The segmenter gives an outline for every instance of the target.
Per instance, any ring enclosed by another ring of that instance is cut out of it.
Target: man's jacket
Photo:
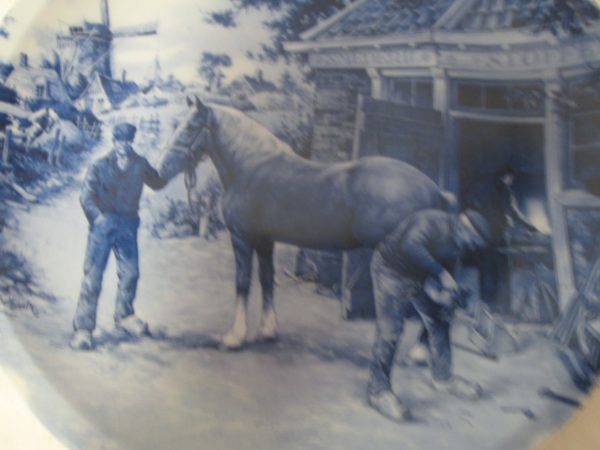
[[[151,167],[147,160],[132,150],[128,165],[122,172],[117,165],[117,152],[113,150],[105,156],[95,161],[89,168],[84,181],[80,197],[81,205],[90,224],[101,214],[116,214],[128,217],[138,217],[139,203],[144,183],[153,189],[160,189],[166,185],[166,181],[161,178],[155,169]]]
[[[455,234],[458,218],[456,214],[434,209],[426,209],[416,212],[408,217],[378,246],[378,250],[386,264],[403,275],[422,282],[429,276],[437,276],[445,269],[451,273],[462,252],[456,242]]]

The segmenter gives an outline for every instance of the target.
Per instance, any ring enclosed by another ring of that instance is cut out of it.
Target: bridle
[[[179,139],[174,143],[170,145],[171,151],[175,151],[185,155],[186,163],[186,168],[184,172],[184,181],[188,191],[196,185],[196,174],[195,169],[198,163],[202,158],[198,156],[196,150],[196,144],[206,130],[208,130],[212,144],[213,138],[213,122],[212,111],[208,110],[206,119],[201,126],[190,126],[186,127],[186,134],[193,134],[193,139],[191,139],[191,144],[183,144],[179,142]]]
[[[197,156],[196,147],[195,145],[205,131],[208,130],[211,142],[211,145],[214,140],[214,134],[213,115],[212,111],[208,108],[206,119],[202,125],[198,127],[189,126],[186,130],[186,132],[195,133],[190,145],[185,145],[178,142],[177,141],[171,145],[171,150],[177,151],[183,153],[185,156],[187,161],[186,168],[184,172],[184,182],[187,193],[188,204],[190,209],[194,209],[191,196],[193,188],[197,185],[196,167],[202,158]]]

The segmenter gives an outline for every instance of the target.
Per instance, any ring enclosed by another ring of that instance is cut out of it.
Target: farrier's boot
[[[71,338],[69,345],[71,349],[81,351],[86,351],[94,349],[94,345],[91,331],[83,329],[78,329],[80,330],[75,330]]]
[[[385,417],[396,422],[403,422],[411,419],[412,416],[409,409],[401,403],[401,402],[391,390],[386,389],[381,391],[378,393],[368,393],[368,401],[369,405]]]

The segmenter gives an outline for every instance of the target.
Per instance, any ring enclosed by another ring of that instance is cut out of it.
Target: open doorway
[[[461,120],[458,127],[459,173],[459,198],[461,205],[478,209],[490,223],[491,233],[491,243],[486,248],[474,254],[466,255],[465,264],[477,270],[478,277],[477,289],[478,297],[494,310],[534,321],[550,321],[555,317],[557,310],[551,246],[549,235],[550,231],[545,174],[543,125],[539,124],[469,120]]]
[[[543,124],[531,124],[466,120],[460,120],[458,131],[459,167],[459,199],[462,204],[468,203],[467,199],[477,190],[490,190],[493,183],[498,181],[493,178],[508,168],[514,172],[513,191],[519,208],[528,220],[541,231],[546,232],[550,231],[545,179],[544,150],[544,141]]]

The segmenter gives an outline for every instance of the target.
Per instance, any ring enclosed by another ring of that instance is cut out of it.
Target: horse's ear
[[[195,102],[196,108],[200,111],[204,111],[206,108],[206,106],[205,106],[197,95],[195,95]]]
[[[188,96],[187,95],[186,100],[188,107],[191,107],[194,103],[192,99]]]

